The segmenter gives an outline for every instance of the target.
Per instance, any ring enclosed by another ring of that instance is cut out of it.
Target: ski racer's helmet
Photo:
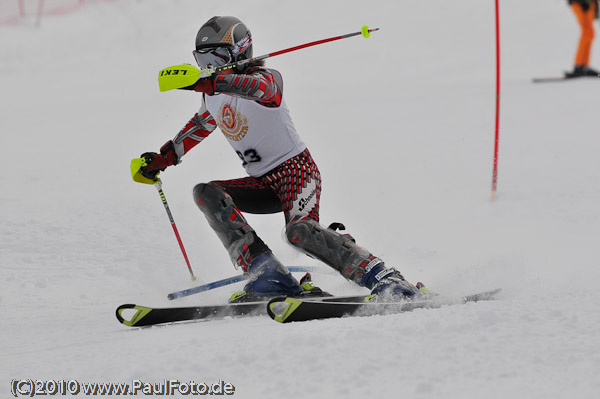
[[[200,68],[217,67],[242,60],[252,58],[252,39],[250,30],[237,18],[230,16],[215,16],[202,25],[197,34],[195,43],[196,49],[192,52]]]

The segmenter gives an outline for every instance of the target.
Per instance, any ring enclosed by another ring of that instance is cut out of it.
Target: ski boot
[[[417,288],[406,280],[399,271],[393,268],[386,268],[383,262],[381,262],[371,268],[368,272],[363,275],[363,281],[364,286],[371,289],[371,294],[365,298],[368,301],[391,302],[402,300],[411,300],[423,295],[427,290],[421,282],[421,288]]]
[[[263,301],[277,296],[296,297],[311,297],[332,296],[314,285],[309,272],[298,282],[284,265],[270,252],[266,252],[253,259],[249,265],[248,271],[252,277],[249,283],[244,286],[243,290],[233,294],[229,300],[230,303]]]
[[[600,77],[600,72],[599,72],[596,70],[589,67],[585,67],[584,74],[585,72],[585,76],[594,77]]]
[[[587,66],[578,65],[576,66],[575,66],[572,72],[568,72],[564,75],[568,78],[585,77],[600,77],[600,72],[597,71]]]

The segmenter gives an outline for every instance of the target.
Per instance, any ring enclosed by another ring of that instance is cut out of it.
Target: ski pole
[[[242,60],[215,68],[211,68],[200,71],[200,78],[212,75],[214,73],[224,70],[229,69],[249,63],[262,60],[279,55],[325,43],[361,35],[366,38],[370,37],[370,33],[379,30],[379,28],[370,29],[365,24],[360,31],[315,41],[308,43],[277,51],[245,60]],[[207,72],[207,76],[203,74]]]
[[[168,216],[175,235],[187,265],[192,280],[196,280],[196,277],[193,272],[186,252],[181,239],[177,228],[169,207],[166,198],[162,189],[162,183],[159,178],[154,184],[160,196]]]
[[[207,291],[232,284],[252,278],[249,274],[241,274],[243,275],[238,275],[219,280],[209,283],[179,291],[174,292],[167,295],[168,300],[172,300],[192,295],[198,293]],[[287,269],[291,272],[313,272],[319,269],[315,267],[305,266],[287,266]]]
[[[159,85],[160,91],[166,91],[185,87],[195,83],[198,78],[205,78],[210,76],[217,72],[229,69],[246,64],[262,60],[279,55],[314,46],[330,42],[361,35],[366,38],[369,38],[371,33],[379,30],[379,28],[370,29],[365,24],[359,32],[355,32],[303,44],[248,59],[243,60],[217,67],[213,67],[200,70],[192,65],[186,64],[169,67],[159,71]]]

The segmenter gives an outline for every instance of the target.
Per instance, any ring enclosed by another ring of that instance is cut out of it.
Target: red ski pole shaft
[[[271,57],[290,52],[326,43],[360,35],[362,35],[367,38],[370,34],[372,32],[379,30],[379,28],[368,29],[365,25],[361,31],[338,36],[325,39],[319,40],[278,51],[268,54],[259,59]]]
[[[189,273],[190,273],[192,280],[195,280],[196,278],[191,267],[187,254],[177,228],[162,188],[162,182],[159,180],[154,184],[158,191],[166,211],[168,216],[175,235],[187,265]]]
[[[234,67],[261,60],[283,54],[306,48],[326,43],[360,35],[366,38],[368,38],[372,32],[378,31],[380,28],[375,28],[369,29],[368,26],[363,26],[361,31],[319,40],[304,44],[262,55],[245,60],[241,60],[234,63],[221,66],[216,68],[203,70],[199,73],[201,77],[209,76],[214,73],[224,70],[230,69]]]

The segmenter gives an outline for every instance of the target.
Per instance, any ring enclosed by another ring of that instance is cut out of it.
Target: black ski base
[[[344,317],[349,316],[367,316],[398,313],[425,308],[439,308],[444,306],[462,304],[493,299],[501,290],[497,289],[456,299],[449,299],[436,296],[411,301],[391,302],[350,302],[301,300],[292,298],[275,298],[268,303],[267,310],[269,316],[274,320],[282,323]]]

